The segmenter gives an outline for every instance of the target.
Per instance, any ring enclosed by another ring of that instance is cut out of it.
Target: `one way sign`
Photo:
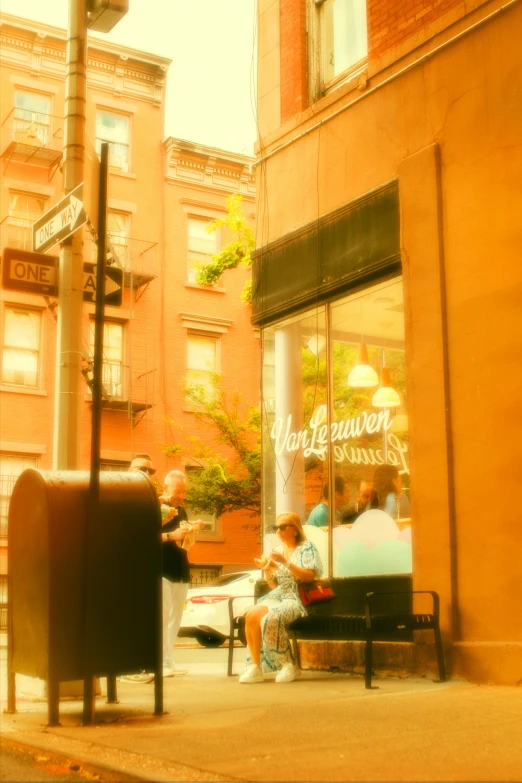
[[[59,261],[58,257],[41,254],[10,248],[4,248],[2,260],[2,284],[5,289],[49,296],[59,296],[58,283],[58,269]],[[121,306],[123,289],[123,270],[114,266],[106,266],[106,271],[104,297],[104,304],[115,307]],[[84,261],[83,276],[83,301],[94,302],[96,298],[96,265]]]
[[[67,238],[87,222],[88,217],[83,206],[83,182],[72,191],[33,224],[33,250],[42,253]]]

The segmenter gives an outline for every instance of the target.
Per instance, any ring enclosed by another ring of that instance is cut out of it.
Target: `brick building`
[[[395,466],[403,488],[387,490],[396,510],[374,537],[337,526],[331,510],[329,532],[311,531],[335,577],[358,579],[371,574],[410,574],[414,588],[438,590],[447,657],[452,672],[480,682],[517,683],[522,675],[522,629],[511,620],[521,615],[520,525],[514,523],[520,477],[518,398],[522,389],[520,301],[521,271],[516,248],[520,245],[522,134],[522,74],[518,31],[522,26],[522,3],[490,0],[418,2],[414,0],[260,0],[258,101],[260,137],[257,165],[259,200],[252,321],[262,329],[263,385],[264,524],[269,525],[277,512],[292,507],[306,518],[320,498],[321,484],[333,488],[334,475],[346,479],[354,501],[362,481],[377,483],[379,465]],[[424,645],[412,647],[411,663]]]
[[[226,215],[226,197],[239,191],[246,214],[253,220],[255,195],[251,158],[164,137],[164,106],[168,59],[89,37],[87,80],[87,143],[99,148],[100,141],[110,142],[109,233],[118,265],[125,272],[122,307],[106,306],[104,338],[104,393],[101,453],[102,469],[126,469],[134,453],[150,452],[161,477],[171,468],[184,467],[187,459],[167,457],[162,449],[177,438],[171,420],[195,434],[194,414],[186,407],[181,380],[193,370],[220,371],[227,387],[240,390],[252,405],[259,400],[258,335],[250,323],[250,309],[239,300],[247,270],[225,274],[217,287],[202,287],[194,283],[194,261],[207,259],[227,237],[204,234],[205,222]],[[0,190],[1,246],[32,250],[32,223],[63,197],[61,165],[63,147],[66,33],[60,29],[2,14],[0,91],[2,95],[1,146],[2,184]],[[0,389],[0,457],[3,570],[5,574],[6,517],[9,495],[17,475],[28,466],[52,469],[56,342],[55,299],[1,288],[2,374]],[[252,519],[233,513],[218,520],[211,519],[191,555],[191,561],[204,565],[207,572],[250,564],[259,544]],[[85,382],[81,413],[80,469],[88,469],[90,457],[90,390],[88,384],[93,345],[92,324],[94,305],[83,304],[83,361]],[[83,231],[85,261],[94,260],[96,248],[86,227]],[[211,444],[211,434],[203,432],[202,438]],[[58,245],[48,255],[58,255]]]

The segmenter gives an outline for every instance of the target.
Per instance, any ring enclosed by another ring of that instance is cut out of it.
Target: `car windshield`
[[[226,574],[218,577],[212,580],[207,582],[201,586],[208,587],[218,587],[225,586],[239,580],[249,576],[250,574],[249,572],[240,573]]]

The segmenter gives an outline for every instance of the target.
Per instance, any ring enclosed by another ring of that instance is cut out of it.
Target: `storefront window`
[[[321,500],[323,488],[328,485],[328,448],[324,431],[313,443],[308,436],[310,425],[325,408],[327,399],[326,328],[324,307],[263,330],[263,503],[265,527],[265,546],[268,550],[277,543],[273,527],[277,515],[285,511],[297,511],[303,520],[307,519],[311,511]],[[321,556],[327,558],[327,540],[323,531],[318,528]]]
[[[411,541],[410,486],[404,340],[402,279],[381,283],[265,329],[263,335],[263,440],[265,549],[270,549],[275,543],[272,527],[277,514],[289,509],[301,514],[307,535],[318,547],[326,568],[335,576],[411,573]]]

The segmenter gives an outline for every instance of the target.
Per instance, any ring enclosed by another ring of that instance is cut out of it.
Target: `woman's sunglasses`
[[[290,527],[295,529],[295,526],[291,524],[287,523],[284,523],[278,526],[276,524],[275,528],[277,532],[283,531],[287,528]]]

